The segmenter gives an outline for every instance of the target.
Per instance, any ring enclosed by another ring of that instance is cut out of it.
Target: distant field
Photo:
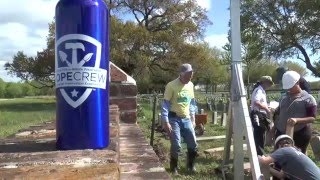
[[[0,99],[0,139],[18,132],[18,130],[26,128],[32,125],[40,124],[40,123],[54,120],[55,116],[55,101],[54,97],[43,97],[39,98],[34,97],[30,98],[6,99]]]

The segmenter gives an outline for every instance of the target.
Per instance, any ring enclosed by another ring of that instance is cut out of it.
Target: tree
[[[203,33],[206,26],[211,23],[206,15],[206,11],[199,6],[195,0],[182,1],[170,0],[157,1],[149,0],[143,0],[139,1],[131,0],[114,0],[110,6],[116,12],[130,12],[135,18],[135,22],[124,22],[115,16],[111,16],[110,23],[111,32],[110,37],[110,60],[136,79],[138,83],[143,82],[164,81],[163,77],[175,73],[180,63],[188,61],[199,54],[193,54],[185,52],[187,47],[192,52],[197,53],[197,46],[192,44],[202,41]],[[28,57],[22,52],[18,52],[13,58],[12,63],[7,63],[5,66],[10,73],[14,74],[28,82],[35,81],[37,87],[54,87],[54,42],[55,38],[54,29],[54,22],[49,25],[49,33],[47,39],[47,48],[37,53],[37,57]]]
[[[28,83],[24,83],[22,84],[21,85],[22,90],[23,88],[22,96],[34,96],[36,95],[35,88]]]
[[[243,30],[241,32],[242,43],[241,46],[241,57],[244,69],[244,78],[243,80],[246,85],[250,85],[250,83],[255,82],[256,82],[257,77],[253,75],[254,70],[258,68],[262,65],[265,65],[266,63],[267,62],[263,61],[264,56],[263,51],[263,47],[255,40],[259,37],[253,33],[249,31]],[[227,51],[224,55],[224,62],[227,64],[231,65],[232,58],[231,55],[231,30],[229,30],[228,35],[228,40],[229,42],[222,48]],[[270,74],[271,73],[267,73],[266,75]],[[229,25],[230,27],[230,23],[229,21]]]
[[[10,72],[8,73],[15,75],[23,80],[27,82],[36,81],[38,84],[33,83],[34,86],[39,87],[54,87],[54,65],[55,61],[54,50],[54,35],[55,37],[54,29],[55,25],[52,22],[49,26],[49,34],[47,37],[47,48],[37,53],[36,57],[29,57],[22,52],[23,51],[18,51],[13,57],[12,63],[6,63],[4,68]]]
[[[276,75],[275,73],[278,66],[278,65],[276,62],[265,59],[262,59],[254,65],[250,73],[250,84],[255,83],[259,80],[261,76],[271,76],[274,80]],[[245,70],[245,74],[247,73]]]
[[[291,61],[287,61],[283,63],[282,62],[282,66],[286,67],[290,70],[296,71],[297,72],[302,76],[308,75],[307,74],[306,68],[305,68],[298,63],[296,62]]]
[[[8,98],[13,98],[22,97],[23,91],[22,93],[22,89],[20,85],[21,84],[15,83],[7,83],[5,96]]]
[[[276,73],[276,68],[279,66],[277,62],[270,59],[267,59],[264,55],[261,49],[261,46],[254,41],[254,37],[250,36],[245,36],[246,39],[244,43],[242,43],[241,47],[243,67],[243,80],[248,89],[246,90],[249,90],[250,86],[251,85],[259,80],[261,76],[271,76],[274,80],[276,76],[275,71]],[[229,43],[228,43],[223,47],[226,51],[223,55],[223,60],[225,64],[231,64],[231,54],[230,35],[229,38]],[[242,34],[244,33],[243,31]]]
[[[194,57],[195,61],[193,62],[195,66],[194,83],[197,84],[205,85],[206,93],[211,89],[212,91],[216,91],[217,86],[223,84],[227,81],[228,81],[230,77],[228,71],[227,72],[228,67],[227,65],[221,64],[222,60],[222,52],[219,50],[215,48],[210,48],[208,44],[206,43],[202,43],[197,45],[197,50],[198,51],[193,54],[197,57]]]
[[[206,11],[199,6],[195,0],[184,1],[168,0],[157,1],[149,0],[136,1],[134,0],[115,0],[114,3],[118,11],[127,12],[131,13],[135,18],[135,20],[138,24],[130,22],[125,23],[125,28],[116,29],[117,26],[111,26],[111,32],[117,33],[114,36],[115,40],[110,42],[116,45],[112,48],[119,51],[124,50],[118,58],[119,59],[112,59],[117,63],[121,63],[120,67],[127,65],[127,67],[123,67],[123,69],[130,69],[129,75],[137,76],[145,70],[149,71],[153,76],[155,71],[160,68],[164,71],[175,71],[177,66],[183,59],[179,58],[179,54],[188,42],[197,42],[203,35],[204,29],[210,22],[206,15]],[[142,63],[142,67],[138,67],[139,63],[135,63],[135,59]],[[122,48],[114,47],[120,44],[122,44]]]
[[[316,81],[314,82],[310,82],[311,89],[315,90],[315,89],[319,90],[320,88],[320,81]],[[318,93],[316,99],[319,99],[320,95],[318,91]]]
[[[320,46],[319,42],[320,38],[319,30],[320,26],[320,1],[314,0],[254,0],[242,0],[241,21],[242,31],[247,32],[256,36],[256,43],[263,48],[264,53],[270,57],[283,58],[296,58],[301,60],[314,75],[320,77],[320,63],[312,62],[312,58],[317,55]],[[244,36],[248,35],[247,33],[243,33]]]
[[[0,78],[0,98],[3,98],[5,95],[6,82],[2,81],[4,80]]]

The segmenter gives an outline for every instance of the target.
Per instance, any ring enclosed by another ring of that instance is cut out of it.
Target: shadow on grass
[[[39,111],[54,111],[56,108],[56,103],[54,102],[12,102],[8,103],[1,103],[0,106],[0,111],[20,112],[22,111],[26,112]]]

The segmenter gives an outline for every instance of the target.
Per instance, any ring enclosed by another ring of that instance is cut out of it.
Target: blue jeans
[[[171,153],[171,157],[176,158],[178,158],[178,156],[181,151],[181,136],[183,137],[185,142],[186,142],[188,150],[195,151],[197,150],[197,147],[196,138],[193,126],[191,121],[189,118],[185,118],[176,117],[172,118],[169,118],[169,122],[172,128],[171,137],[170,139],[171,143],[171,147],[170,151]]]

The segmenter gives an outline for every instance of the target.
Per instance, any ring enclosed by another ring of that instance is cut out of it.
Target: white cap
[[[285,135],[281,135],[276,138],[275,142],[275,146],[277,146],[277,144],[280,140],[287,139],[291,140],[291,143],[294,144],[294,140],[288,135],[284,134]]]
[[[283,89],[289,89],[293,87],[299,80],[300,79],[300,75],[297,72],[293,71],[288,71],[284,73],[282,77],[282,81]]]
[[[182,73],[185,73],[193,71],[192,66],[190,64],[186,63],[181,65],[179,70],[181,74]]]

